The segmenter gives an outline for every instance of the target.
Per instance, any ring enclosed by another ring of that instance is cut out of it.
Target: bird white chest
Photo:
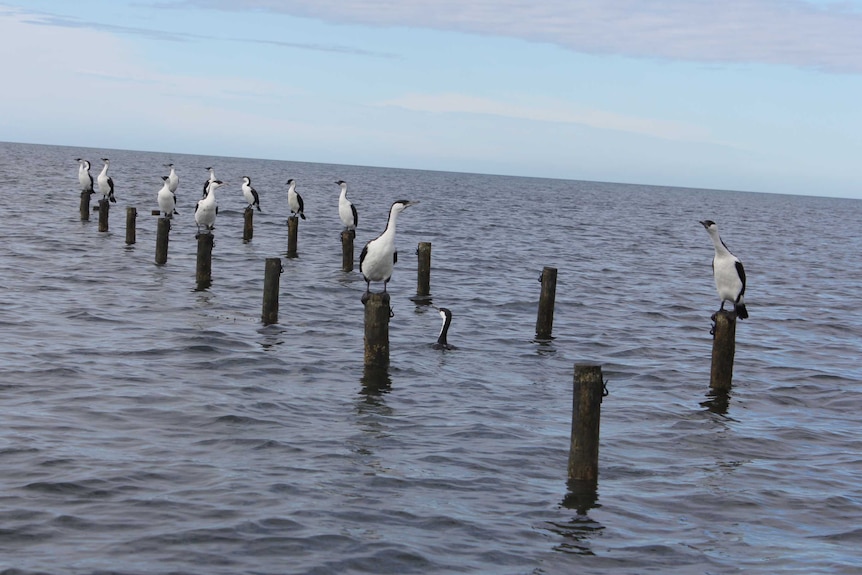
[[[730,254],[716,254],[713,260],[714,276],[716,288],[719,296],[723,301],[735,302],[743,286],[736,267],[737,258]]]

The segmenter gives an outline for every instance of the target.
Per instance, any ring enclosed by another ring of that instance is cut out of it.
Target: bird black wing
[[[363,248],[361,252],[359,260],[360,266],[360,270],[362,269],[362,265],[367,254],[368,250],[368,244],[366,244]]]
[[[393,264],[397,263],[398,255],[398,254],[397,250],[393,252]]]
[[[746,278],[744,269],[742,264],[738,259],[735,263],[736,270],[742,283],[742,288],[739,294],[738,298],[743,296],[745,291],[746,283]]]
[[[352,203],[351,205],[351,209],[353,217],[353,223],[354,227],[358,227],[358,213],[356,208]]]

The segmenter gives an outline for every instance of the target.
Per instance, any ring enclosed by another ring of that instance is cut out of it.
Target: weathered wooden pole
[[[362,299],[365,306],[364,363],[366,367],[372,367],[383,368],[389,366],[389,321],[391,313],[389,294],[385,292],[369,294]]]
[[[345,272],[351,272],[354,268],[354,248],[355,230],[346,230],[341,233],[342,249],[342,270]]]
[[[548,340],[552,338],[553,317],[554,313],[556,281],[557,277],[557,268],[545,267],[540,280],[542,284],[536,325],[536,338],[540,340]]]
[[[98,224],[98,232],[107,232],[109,229],[109,202],[107,199],[103,199],[98,202],[99,217]]]
[[[214,244],[214,237],[212,233],[204,233],[197,236],[198,241],[197,252],[196,279],[198,289],[207,289],[211,284],[212,258],[212,251]]]
[[[576,364],[573,387],[573,401],[572,424],[568,469],[569,480],[573,481],[597,483],[598,478],[598,463],[600,416],[600,408],[605,389],[600,365],[588,364]]]
[[[421,298],[430,297],[431,250],[432,246],[430,242],[419,242],[417,250],[418,259],[417,276],[417,291],[416,296]]]
[[[279,295],[280,275],[283,271],[282,263],[280,258],[267,258],[265,264],[265,271],[262,312],[262,322],[265,324],[274,324],[278,322]]]
[[[288,219],[288,237],[287,258],[294,258],[298,257],[297,249],[298,233],[298,222],[299,220],[297,216],[290,216]]]
[[[735,348],[735,337],[736,315],[733,311],[718,310],[712,317],[715,323],[712,331],[714,339],[713,341],[711,371],[710,376],[710,387],[714,392],[725,393],[730,392],[731,386]]]
[[[166,264],[167,260],[169,241],[169,234],[171,226],[171,220],[164,217],[158,218],[157,227],[156,246],[155,263],[159,265]]]
[[[136,223],[137,211],[135,207],[126,207],[126,237],[125,242],[128,246],[136,243]]]
[[[89,221],[90,213],[90,197],[93,192],[83,191],[82,190],[80,198],[80,217],[82,221]]]
[[[244,216],[243,241],[250,241],[253,237],[253,218],[254,212],[253,208],[249,207],[244,210]]]

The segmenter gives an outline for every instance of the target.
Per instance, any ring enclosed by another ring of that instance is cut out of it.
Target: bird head
[[[698,222],[703,225],[705,229],[710,230],[710,228],[718,229],[717,228],[717,226],[714,221],[710,220],[707,220],[709,219]]]
[[[395,214],[399,213],[407,208],[411,206],[419,203],[419,201],[397,200],[392,205],[390,211]]]

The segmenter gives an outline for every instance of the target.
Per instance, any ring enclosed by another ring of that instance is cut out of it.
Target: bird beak
[[[704,222],[706,221],[701,221],[698,223],[700,223],[706,228],[708,228],[708,225]]]
[[[404,204],[405,208],[420,203],[420,201],[416,200],[418,201],[408,201],[405,205]]]

